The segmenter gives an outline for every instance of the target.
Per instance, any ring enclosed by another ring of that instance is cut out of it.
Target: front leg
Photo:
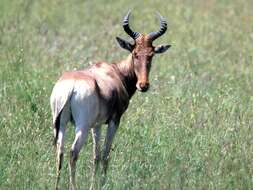
[[[119,125],[119,120],[111,120],[108,125],[107,133],[106,136],[104,145],[102,161],[103,167],[103,171],[106,176],[107,168],[108,168],[109,156],[111,148],[111,147],[113,140],[114,137]]]

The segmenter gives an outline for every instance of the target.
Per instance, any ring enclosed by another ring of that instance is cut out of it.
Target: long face
[[[149,74],[151,66],[153,56],[156,54],[165,52],[170,46],[171,45],[164,45],[154,46],[153,47],[152,42],[160,36],[166,32],[167,26],[166,22],[162,16],[158,15],[160,17],[160,21],[161,25],[160,30],[157,32],[153,32],[149,34],[142,34],[137,32],[133,32],[130,28],[128,24],[128,20],[129,18],[130,12],[128,12],[123,21],[123,27],[127,34],[131,36],[134,40],[134,44],[132,44],[118,37],[116,37],[117,40],[120,46],[125,49],[131,52],[134,67],[134,71],[137,78],[136,88],[140,91],[142,92],[146,92],[148,90],[149,86]]]
[[[148,90],[149,86],[149,74],[151,66],[152,59],[154,54],[154,49],[155,49],[152,45],[152,41],[149,40],[147,36],[143,35],[141,35],[136,39],[135,43],[134,48],[132,51],[132,55],[134,67],[134,70],[137,77],[137,82],[136,87],[139,91],[144,92],[145,92]]]

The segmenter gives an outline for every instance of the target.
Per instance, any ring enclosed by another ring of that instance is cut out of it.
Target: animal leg
[[[56,161],[57,177],[56,181],[55,188],[58,189],[58,185],[59,183],[61,170],[63,162],[64,146],[64,141],[65,127],[70,119],[70,115],[69,104],[67,103],[65,107],[62,111],[61,115],[59,115],[60,119],[60,124],[58,133],[57,137],[56,148]]]
[[[92,128],[93,145],[93,166],[94,164],[93,171],[93,176],[95,175],[98,168],[99,163],[100,159],[100,145],[99,143],[101,131],[101,126],[97,126],[99,127]]]
[[[119,122],[115,122],[114,120],[111,120],[109,123],[106,136],[104,146],[102,161],[103,167],[103,171],[104,175],[106,175],[107,169],[108,168],[109,156],[113,139],[115,135],[119,125]]]
[[[99,102],[94,83],[94,88],[91,84],[92,81],[81,80],[75,82],[75,88],[77,89],[73,94],[71,98],[71,108],[73,119],[75,123],[76,127],[76,136],[70,152],[70,160],[69,164],[70,168],[70,184],[71,188],[75,188],[75,179],[76,163],[80,150],[84,143],[87,138],[87,135],[90,128],[95,124],[99,114]]]
[[[90,190],[93,189],[98,189],[96,188],[95,187],[95,182],[96,184],[95,177],[98,169],[100,158],[100,143],[99,143],[101,132],[101,126],[97,126],[93,128],[92,129],[93,145],[93,165],[92,178],[91,183]]]
[[[57,141],[56,158],[57,175],[56,183],[55,185],[56,189],[58,189],[58,185],[60,178],[60,174],[63,162],[63,158],[64,146],[64,138],[65,128],[61,126],[59,130],[59,132]]]
[[[81,128],[83,129],[77,130],[74,142],[72,145],[70,153],[70,160],[69,164],[70,172],[70,189],[74,190],[76,185],[75,180],[76,164],[78,157],[79,153],[87,138],[88,130],[85,128]]]

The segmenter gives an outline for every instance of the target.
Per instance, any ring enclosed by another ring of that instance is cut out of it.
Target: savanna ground
[[[154,13],[158,10],[169,22],[169,31],[154,43],[172,43],[172,48],[164,54],[154,58],[151,75],[151,90],[147,93],[136,93],[132,100],[129,108],[123,118],[114,143],[107,181],[101,189],[244,189],[253,189],[253,18],[253,0],[232,1],[224,0],[196,1],[184,0],[160,1],[103,1],[52,1],[46,0],[42,1],[0,0],[0,7],[0,138],[0,189],[53,189],[56,174],[54,149],[52,145],[51,114],[49,103],[49,97],[54,83],[63,71],[85,68],[90,63],[101,60],[113,61],[125,58],[129,54],[117,46],[115,38],[117,35],[130,40],[121,27],[122,18],[130,7],[133,13],[130,19],[131,27],[140,32],[150,32],[159,28],[159,22]],[[78,162],[77,181],[79,189],[89,189],[91,173],[92,142],[89,136],[87,146],[83,148]],[[68,152],[73,139],[73,127],[69,125],[67,131],[66,150],[61,183],[62,189],[68,189]]]

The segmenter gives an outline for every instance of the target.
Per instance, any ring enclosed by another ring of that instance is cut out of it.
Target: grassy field
[[[157,10],[169,21],[169,31],[154,44],[169,43],[173,46],[168,52],[155,58],[150,76],[151,90],[146,94],[136,93],[132,100],[128,110],[122,119],[121,125],[115,140],[107,180],[104,186],[98,189],[139,189],[151,190],[162,189],[186,189],[190,190],[207,189],[253,189],[253,37],[253,2],[249,0],[224,0],[196,1],[190,0],[154,1],[112,1],[64,1],[0,0],[0,175],[0,189],[53,189],[56,177],[55,156],[52,144],[51,113],[49,105],[49,98],[53,85],[63,71],[85,68],[88,64],[101,60],[112,61],[124,58],[129,54],[117,46],[115,37],[119,36],[128,39],[121,26],[121,21],[128,9],[132,9],[131,25],[135,30],[147,33],[158,29],[159,23],[154,14]],[[86,145],[82,150],[78,163],[77,180],[79,189],[89,189],[91,173],[92,142],[90,136]],[[67,130],[66,151],[60,187],[68,189],[68,152],[73,139],[73,128],[70,124]]]

